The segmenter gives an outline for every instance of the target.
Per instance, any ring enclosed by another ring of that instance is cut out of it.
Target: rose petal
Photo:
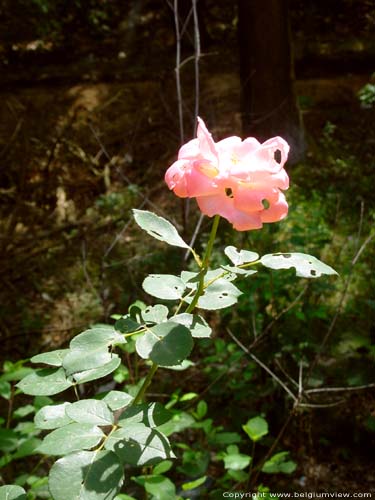
[[[255,212],[251,214],[243,212],[235,208],[234,203],[234,199],[227,196],[223,190],[218,194],[213,196],[197,197],[197,202],[202,213],[211,217],[215,215],[220,215],[231,223],[236,230],[243,231],[253,229],[258,229],[262,227],[262,223],[259,212]]]
[[[178,157],[179,160],[184,159],[192,159],[201,157],[199,146],[199,142],[198,139],[192,139],[181,147],[179,150]]]
[[[234,191],[234,204],[237,209],[247,213],[250,213],[264,210],[264,206],[263,202],[266,200],[269,204],[277,202],[278,198],[278,190],[270,188],[265,188],[260,190],[251,188],[251,184],[244,184],[240,183]]]
[[[262,211],[260,215],[262,222],[268,223],[273,222],[279,221],[285,218],[288,212],[288,205],[285,197],[283,193],[279,192],[278,201],[271,203],[269,208]]]
[[[203,120],[198,116],[198,120],[197,137],[199,142],[199,146],[200,152],[202,157],[208,159],[213,162],[217,162],[218,156],[215,145],[215,142],[213,141],[211,133],[208,130]]]

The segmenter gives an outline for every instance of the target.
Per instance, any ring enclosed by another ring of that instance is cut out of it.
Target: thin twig
[[[226,330],[232,338],[243,351],[248,355],[276,381],[288,394],[293,400],[296,404],[298,402],[298,398],[295,395],[284,383],[272,370],[261,361],[243,345],[239,339],[228,329]]]
[[[275,358],[275,363],[288,380],[295,385],[298,390],[299,387],[299,383],[292,378],[286,371],[282,366],[277,358]]]
[[[179,124],[180,136],[180,143],[183,144],[184,140],[184,130],[183,117],[182,96],[181,81],[180,74],[181,52],[181,39],[179,18],[178,11],[178,0],[174,0],[174,10],[173,8],[174,16],[175,27],[176,41],[176,61],[175,70],[176,86],[178,109]]]
[[[369,383],[371,384],[359,385],[361,386],[347,387],[336,387],[316,388],[304,390],[305,394],[319,393],[330,392],[343,392],[352,391],[363,390],[375,387],[375,383]]]
[[[197,135],[196,134],[197,126],[197,118],[199,114],[200,85],[199,60],[200,60],[201,52],[199,25],[197,9],[197,0],[192,0],[192,4],[194,25],[194,47],[195,51],[194,56],[194,64],[195,86],[195,96],[194,119],[194,125],[193,136]]]

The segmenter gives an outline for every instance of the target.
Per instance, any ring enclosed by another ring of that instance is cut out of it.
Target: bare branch
[[[227,329],[228,333],[241,349],[249,356],[275,380],[288,394],[293,400],[295,404],[298,404],[298,399],[295,395],[277,375],[267,366],[252,353],[241,343],[229,329]]]

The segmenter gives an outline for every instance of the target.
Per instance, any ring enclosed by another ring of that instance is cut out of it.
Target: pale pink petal
[[[180,197],[187,197],[188,193],[186,183],[186,176],[188,171],[192,168],[190,160],[178,160],[170,166],[166,172],[165,177],[165,181],[171,191],[172,189],[176,195]]]
[[[215,173],[215,166],[208,164],[204,165],[204,169],[200,164],[201,163],[199,160],[193,162],[193,168],[189,172],[186,178],[186,182],[187,192],[189,197],[206,196],[211,195],[216,193],[218,189],[217,180],[213,175],[210,176],[205,173]]]
[[[271,173],[275,173],[279,172],[286,162],[289,150],[289,145],[280,137],[275,137],[264,142],[258,150],[254,153],[254,157],[258,163],[259,170],[267,171]],[[281,160],[280,162],[276,161],[275,154],[278,150],[280,152]]]
[[[250,213],[264,210],[264,203],[265,201],[271,204],[278,200],[278,190],[270,188],[259,189],[254,189],[248,184],[244,184],[240,183],[233,192],[234,196],[234,205],[237,209],[247,213]]]
[[[272,174],[272,181],[274,186],[280,189],[285,190],[289,188],[289,178],[284,168],[282,168],[278,173],[274,174]]]
[[[197,137],[199,142],[199,146],[200,152],[202,157],[210,160],[211,161],[217,161],[218,155],[216,150],[215,143],[212,138],[211,134],[208,130],[203,120],[198,116],[198,120]]]
[[[262,211],[260,215],[262,222],[268,223],[273,222],[279,221],[285,218],[288,212],[288,205],[284,196],[283,193],[279,192],[279,196],[277,202],[271,203],[269,208]]]
[[[178,158],[179,160],[184,159],[192,159],[200,157],[199,142],[197,138],[191,140],[185,144],[181,147],[178,154]]]
[[[236,230],[242,231],[261,228],[262,224],[259,211],[251,214],[243,212],[235,208],[233,198],[228,197],[225,193],[225,191],[221,191],[221,192],[213,196],[197,197],[197,202],[202,213],[211,217],[215,215],[219,215],[230,222]]]
[[[231,137],[226,138],[216,143],[216,148],[219,154],[223,153],[230,154],[241,145],[242,141],[240,137],[235,136],[231,136]]]
[[[252,137],[248,137],[237,147],[235,152],[240,160],[246,161],[261,145],[258,140]]]

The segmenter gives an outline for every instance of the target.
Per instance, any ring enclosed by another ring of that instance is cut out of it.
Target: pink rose
[[[202,119],[198,118],[197,138],[190,141],[180,148],[177,161],[170,166],[165,175],[165,180],[169,188],[179,197],[195,198],[202,213],[209,216],[219,215],[231,222],[235,229],[242,231],[261,228],[264,223],[279,221],[287,215],[288,207],[285,197],[281,191],[289,188],[289,179],[284,167],[289,151],[289,145],[280,137],[272,138],[261,144],[254,138],[248,138],[243,141],[238,137],[229,137],[218,142],[214,142]],[[276,151],[279,156],[275,158]]]

